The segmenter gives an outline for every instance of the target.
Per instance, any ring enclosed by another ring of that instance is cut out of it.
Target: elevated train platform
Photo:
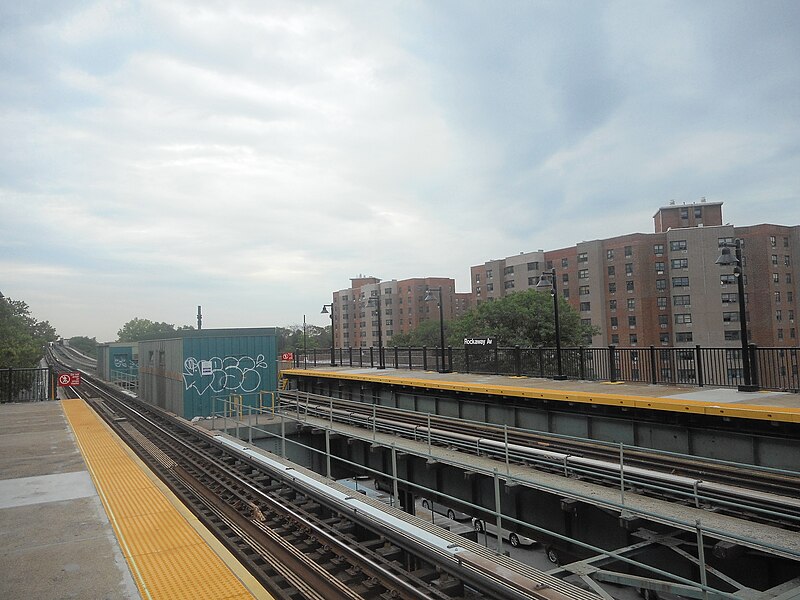
[[[52,402],[0,405],[0,589],[0,598],[216,598],[235,599],[272,598],[227,551],[108,428],[81,399]]]

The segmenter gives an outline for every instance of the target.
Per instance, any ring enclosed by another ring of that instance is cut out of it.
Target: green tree
[[[418,327],[409,333],[405,334],[395,334],[392,338],[388,345],[399,347],[420,347],[424,346],[433,347],[439,347],[441,344],[441,334],[440,325],[438,320],[427,320],[420,323]],[[445,344],[447,345],[452,324],[453,323],[445,321]]]
[[[289,325],[291,326],[277,328],[278,338],[278,352],[301,350],[304,348],[304,333],[302,324]],[[305,346],[308,350],[330,348],[331,340],[330,326],[321,327],[314,325],[306,324],[305,329]]]
[[[491,302],[485,302],[461,317],[445,323],[446,345],[461,346],[465,337],[495,337],[499,346],[510,347],[517,345],[522,347],[555,346],[555,325],[553,315],[553,300],[549,294],[531,289],[514,293]],[[579,315],[566,300],[559,296],[559,318],[561,342],[563,347],[584,345],[598,329],[582,324]],[[417,345],[439,346],[439,321],[425,321],[416,330],[407,336],[394,336],[393,345]]]
[[[83,336],[76,336],[69,339],[69,346],[88,356],[96,358],[97,356],[97,342],[96,338],[90,338]]]
[[[195,330],[193,326],[182,326],[176,329],[175,325],[164,322],[155,322],[147,319],[135,318],[126,323],[118,332],[118,341],[123,342],[129,342],[158,339],[172,338],[181,336],[181,332]]]
[[[25,302],[5,297],[0,293],[0,366],[6,367],[27,368],[35,367],[44,355],[43,349],[48,343],[56,340],[58,336],[54,328],[46,321],[38,321],[30,313],[29,307]]]

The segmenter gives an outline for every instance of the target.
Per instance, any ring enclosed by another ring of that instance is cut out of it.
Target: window
[[[630,257],[633,255],[632,246],[625,246],[624,249],[624,253],[625,257]]]
[[[769,239],[771,247],[776,247],[776,236],[772,235],[773,236],[769,236]]]
[[[487,269],[486,274],[487,279],[489,279],[493,278],[493,270],[489,269]]]
[[[588,269],[583,269],[578,271],[578,278],[581,279],[586,279],[589,277],[589,273]]]
[[[568,268],[568,258],[562,258],[561,260],[561,264],[562,268]]]
[[[607,272],[609,277],[614,277],[615,275],[615,266],[612,265],[607,267]]]
[[[529,277],[527,281],[528,281],[528,286],[534,286],[538,283],[536,277]]]
[[[504,275],[514,274],[514,266],[509,266],[504,268]]]
[[[614,282],[610,282],[608,285],[608,290],[610,294],[612,294],[616,293],[616,283]]]
[[[773,266],[777,266],[778,264],[778,257],[776,254],[772,254],[774,255],[771,255],[771,263]]]
[[[723,304],[730,304],[738,302],[738,295],[735,293],[721,293],[721,300]]]
[[[779,274],[777,273],[773,273],[772,276],[773,283],[779,283],[780,279]]]
[[[660,343],[663,345],[669,345],[670,341],[670,337],[669,333],[661,333],[659,336]]]
[[[562,281],[564,285],[567,285],[569,281],[569,274],[567,273],[563,273],[562,276]]]
[[[775,291],[774,294],[775,303],[781,303],[781,292],[779,291]]]
[[[579,289],[579,295],[583,296],[585,295],[589,295],[590,293],[590,287],[588,286],[580,286]]]
[[[657,300],[657,304],[658,308],[662,310],[667,308],[667,297],[658,297]]]
[[[688,306],[691,304],[690,299],[690,295],[675,295],[673,298],[673,306]]]
[[[786,266],[790,266],[790,257],[789,255],[785,255],[784,258],[784,265]]]
[[[702,207],[695,207],[694,210],[694,217],[697,219],[701,219],[702,217]]]
[[[789,238],[787,237],[783,237],[783,246],[784,248],[788,248],[789,246]]]
[[[591,327],[591,319],[589,318],[585,319],[581,319],[581,324],[585,326]]]
[[[786,275],[785,280],[787,284],[791,284],[792,282],[792,278],[791,273],[786,273]]]
[[[392,315],[393,313],[393,309],[385,309],[384,312],[384,314],[388,315]]]
[[[730,244],[732,245],[734,242],[734,238],[730,237],[721,237],[723,238],[718,238],[718,247],[723,247]]]
[[[637,334],[633,333],[629,335],[629,342],[632,346],[637,344],[638,343],[638,339]]]
[[[583,263],[588,262],[588,253],[579,253],[577,256],[577,262],[579,263]]]
[[[628,323],[629,327],[635,328],[636,326],[636,316],[629,316],[628,319]]]
[[[775,320],[779,322],[782,321],[782,311],[780,310],[776,310],[775,316]]]
[[[570,292],[568,288],[564,288],[566,289],[563,289],[562,294],[565,299],[568,299],[570,296]]]
[[[635,303],[636,303],[635,299],[631,298],[627,300],[627,307],[629,311],[635,310]]]
[[[480,273],[476,273],[475,276],[475,283],[480,283]],[[400,288],[398,288],[398,293],[400,290]]]
[[[619,344],[619,335],[617,334],[612,334],[611,337],[611,343],[615,345]]]
[[[610,300],[609,303],[609,310],[614,311],[617,309],[617,301],[615,300]]]
[[[729,323],[738,322],[740,321],[738,312],[723,312],[723,323]]]
[[[493,291],[493,283],[489,282],[491,283],[487,283],[486,286],[487,291]],[[402,297],[401,300],[400,298],[401,302],[402,302]]]
[[[513,279],[508,281],[504,282],[504,288],[507,289],[512,289],[515,287]]]
[[[779,340],[783,340],[784,338],[784,330],[781,328],[780,327],[777,331],[777,337]]]
[[[793,322],[794,318],[794,310],[790,310],[792,309],[788,310],[788,319],[791,321],[789,322]]]
[[[615,329],[618,327],[618,317],[614,316],[613,315],[610,319],[610,323],[612,328]]]
[[[612,249],[608,249],[606,255],[607,253],[607,259],[609,260],[613,260],[614,256],[614,250]]]
[[[582,312],[586,312],[591,310],[591,303],[589,302],[581,302],[580,305],[580,311]]]
[[[793,292],[791,291],[787,291],[787,301],[788,303],[792,303],[793,301]]]
[[[736,278],[734,274],[722,274],[720,277],[720,281],[721,285],[731,285],[736,283]]]
[[[665,263],[663,262],[656,262],[655,265],[655,270],[657,274],[663,274],[665,270]]]
[[[689,287],[689,277],[672,277],[672,288],[679,287]]]
[[[740,340],[740,331],[738,330],[728,330],[724,332],[724,339],[727,341],[733,341]]]
[[[669,320],[668,315],[659,315],[659,324],[661,328],[665,328],[668,326]]]
[[[527,265],[527,269],[528,271],[532,271],[539,270],[539,264],[538,260],[533,262],[528,262]]]
[[[633,264],[631,263],[626,263],[625,266],[625,271],[627,276],[631,276],[633,273]]]
[[[657,256],[662,256],[664,252],[664,245],[662,244],[654,244],[653,248],[654,250],[654,254]]]
[[[692,323],[692,315],[689,313],[683,313],[681,314],[675,314],[675,324],[688,324]]]
[[[681,208],[680,211],[680,218],[683,219],[688,219],[689,214],[688,212],[688,208]]]
[[[671,259],[671,269],[688,269],[688,258],[681,258],[679,259]]]
[[[670,242],[670,251],[685,251],[687,248],[687,244],[686,240],[676,240]]]
[[[676,343],[680,343],[691,342],[693,341],[693,336],[692,332],[676,332],[675,337]]]
[[[633,292],[634,290],[634,282],[633,280],[630,280],[626,281],[626,288],[627,292]]]
[[[662,291],[666,290],[667,285],[666,284],[666,280],[664,279],[660,279],[656,280],[656,290],[658,291]]]

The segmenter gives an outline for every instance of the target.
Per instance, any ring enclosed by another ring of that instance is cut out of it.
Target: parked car
[[[369,477],[363,476],[356,476],[354,477],[336,480],[337,483],[366,496],[385,503],[391,506],[393,505],[393,499],[389,494],[376,490],[369,486]]]
[[[532,546],[538,543],[534,540],[523,535],[503,528],[502,532],[503,536],[503,540],[508,541],[513,547],[524,546]],[[488,523],[482,519],[476,518],[472,518],[472,522],[474,529],[480,533],[485,533],[496,537],[497,533],[497,527],[492,523]]]
[[[468,521],[472,519],[471,515],[465,513],[454,509],[438,502],[426,498],[422,498],[421,503],[424,509],[429,510],[433,510],[433,512],[443,515],[452,520],[457,521]]]

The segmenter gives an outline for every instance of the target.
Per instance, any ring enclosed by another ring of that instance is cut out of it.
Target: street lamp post
[[[426,291],[426,295],[423,301],[429,301],[435,299],[431,292],[437,292],[438,294],[439,315],[440,327],[440,338],[441,360],[440,367],[438,371],[440,373],[448,373],[453,372],[446,367],[445,348],[444,326],[443,315],[443,290],[441,286],[440,287],[428,288]]]
[[[553,267],[549,274],[550,281],[548,282],[545,274],[543,273],[536,286],[536,291],[545,291],[549,290],[553,300],[554,320],[555,330],[556,352],[557,374],[554,378],[556,380],[565,380],[568,378],[563,374],[562,365],[559,315],[557,291],[556,276],[556,271]]]
[[[328,307],[330,307],[331,331],[331,357],[330,366],[336,366],[335,359],[335,343],[334,320],[334,314],[333,303],[328,304],[323,304],[321,314],[328,314]]]
[[[721,243],[721,254],[715,262],[721,266],[734,266],[734,275],[737,281],[737,291],[739,307],[740,337],[742,352],[742,366],[744,385],[739,385],[737,390],[748,392],[758,391],[758,386],[753,384],[752,372],[750,359],[746,318],[747,317],[742,269],[741,239],[736,238],[733,243],[727,242]],[[730,248],[735,248],[735,255],[731,256]]]
[[[377,369],[385,369],[385,364],[384,360],[382,336],[381,313],[380,292],[380,288],[378,285],[378,291],[377,295],[366,298],[364,303],[367,307],[371,305],[373,300],[375,301],[376,312],[378,325],[378,335],[379,353]]]

